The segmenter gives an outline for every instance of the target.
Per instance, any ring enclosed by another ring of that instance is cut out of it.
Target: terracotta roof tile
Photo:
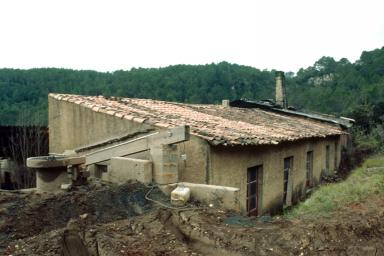
[[[97,112],[101,109],[99,108],[101,107],[95,106],[91,108],[93,109],[92,110]]]
[[[115,116],[121,118],[122,118],[125,116],[120,112],[116,113],[115,112]]]
[[[147,118],[143,118],[135,117],[133,119],[134,122],[143,123],[146,119]]]
[[[344,133],[340,127],[330,124],[301,117],[291,116],[255,108],[251,109],[235,108],[233,107],[225,108],[220,105],[207,105],[185,104],[145,99],[126,98],[120,99],[107,99],[101,96],[87,96],[60,94],[50,94],[52,98],[86,106],[95,111],[101,112],[141,123],[144,122],[161,128],[168,127],[174,127],[182,125],[189,125],[191,128],[191,133],[215,144],[238,145],[277,144],[284,141],[291,141],[305,138],[330,136]]]
[[[124,118],[128,120],[133,120],[134,118],[134,116],[130,115],[124,115]]]

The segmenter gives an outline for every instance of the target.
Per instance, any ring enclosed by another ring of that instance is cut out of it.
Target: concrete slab
[[[84,158],[86,157],[76,156],[72,156],[68,157],[63,155],[52,155],[48,156],[44,156],[34,157],[27,158],[27,167],[32,168],[53,168],[66,166],[71,165],[77,165],[84,164],[86,159]]]

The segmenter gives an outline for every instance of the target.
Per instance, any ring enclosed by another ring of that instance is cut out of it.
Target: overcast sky
[[[261,69],[275,69],[295,72],[301,67],[306,67],[311,65],[322,56],[333,56],[336,60],[345,57],[352,61],[357,60],[363,50],[371,50],[384,47],[384,0],[349,1],[339,0],[324,0],[320,1],[304,0],[263,0],[231,0],[106,0],[46,0],[0,0],[0,67],[18,68],[55,67],[104,71],[127,70],[133,67],[160,67],[177,64],[203,64],[224,61],[251,66]]]

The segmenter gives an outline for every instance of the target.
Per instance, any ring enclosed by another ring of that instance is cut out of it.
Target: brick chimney
[[[275,75],[276,87],[276,105],[277,105],[284,109],[287,109],[288,105],[287,99],[286,96],[285,79],[284,72],[280,71],[276,71]]]

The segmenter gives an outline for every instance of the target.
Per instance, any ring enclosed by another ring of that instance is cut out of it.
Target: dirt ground
[[[326,219],[285,219],[280,217],[270,218],[250,219],[223,210],[194,205],[184,209],[169,209],[148,201],[145,197],[150,188],[137,184],[127,184],[120,186],[114,186],[97,183],[91,186],[82,186],[73,191],[54,194],[45,194],[34,192],[0,192],[0,255],[61,255],[64,247],[73,245],[71,238],[75,237],[86,250],[88,255],[224,255],[384,255],[384,199],[377,195],[370,198],[366,202],[350,205]],[[156,189],[151,192],[151,198],[164,203],[168,200]]]

